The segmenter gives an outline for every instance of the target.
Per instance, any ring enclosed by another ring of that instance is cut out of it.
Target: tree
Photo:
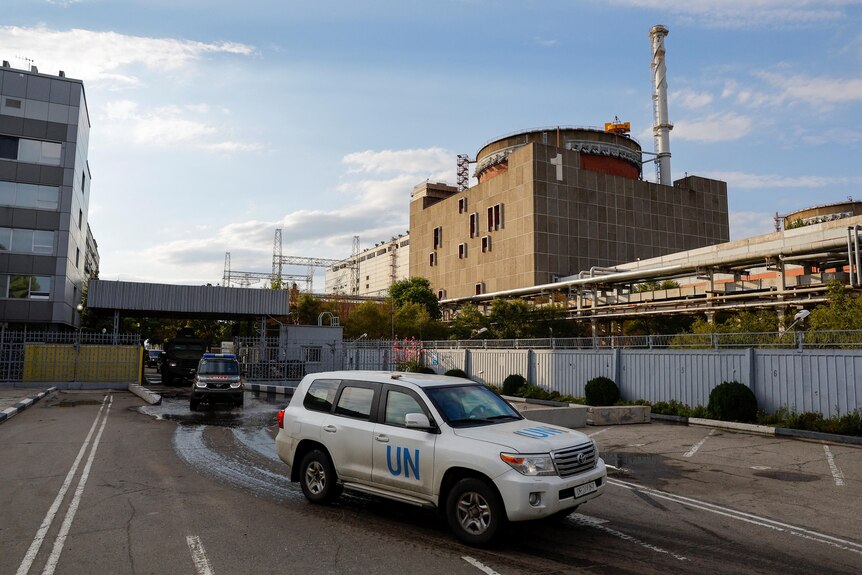
[[[302,293],[298,295],[297,301],[291,312],[291,316],[293,323],[301,325],[317,325],[319,315],[324,311],[330,311],[325,309],[324,302],[310,294],[306,293]]]
[[[465,304],[459,309],[457,314],[450,324],[450,338],[455,339],[468,339],[475,334],[483,327],[488,327],[486,316],[480,312],[476,305],[470,304]]]
[[[397,281],[393,283],[389,290],[390,296],[394,299],[395,306],[399,308],[406,303],[410,302],[419,304],[427,310],[431,319],[439,319],[441,316],[438,300],[431,288],[429,280],[419,277],[412,277],[407,279]]]
[[[828,284],[827,298],[829,303],[819,305],[813,310],[807,320],[810,330],[855,330],[862,329],[862,297],[851,295],[843,285],[835,280]]]
[[[366,332],[369,339],[388,339],[391,335],[390,311],[388,306],[369,301],[366,301],[356,307],[346,319],[344,323],[344,336],[350,339],[354,339]]]
[[[427,328],[432,321],[426,308],[417,303],[411,302],[407,302],[396,309],[394,320],[396,336],[399,338],[414,337],[420,340],[427,335]]]
[[[520,299],[512,300],[497,299],[492,302],[489,318],[494,335],[502,339],[511,339],[522,338],[528,335],[529,326],[531,321],[531,309],[528,303]]]

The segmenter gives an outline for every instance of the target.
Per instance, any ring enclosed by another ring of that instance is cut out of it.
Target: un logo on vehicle
[[[411,478],[411,470],[416,480],[420,480],[419,461],[420,452],[418,448],[414,450],[412,456],[408,449],[397,446],[395,452],[395,466],[393,465],[392,456],[392,445],[386,445],[387,466],[390,474],[396,477],[402,475],[402,468],[405,478]]]

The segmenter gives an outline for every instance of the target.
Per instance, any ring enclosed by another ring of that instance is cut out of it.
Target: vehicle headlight
[[[230,387],[235,389],[241,387],[241,381],[237,380],[230,383]]]
[[[175,361],[169,361],[169,366],[171,367],[175,367],[177,366],[177,362]]]
[[[550,454],[519,454],[501,453],[499,458],[520,473],[527,476],[557,475],[557,473]]]
[[[196,387],[202,388],[206,388],[207,387],[207,383],[197,378],[196,377],[195,382]]]

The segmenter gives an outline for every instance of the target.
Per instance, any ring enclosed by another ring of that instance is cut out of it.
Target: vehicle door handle
[[[335,426],[331,425],[327,425],[323,427],[323,430],[327,432],[333,433],[337,431],[337,429]]]
[[[389,442],[389,438],[387,435],[381,434],[376,436],[375,435],[375,440],[380,442],[387,443]]]

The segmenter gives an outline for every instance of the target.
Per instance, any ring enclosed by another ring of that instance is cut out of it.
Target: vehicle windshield
[[[491,390],[482,385],[476,384],[443,387],[431,387],[424,389],[427,395],[440,412],[449,425],[453,427],[469,427],[492,424],[522,419],[521,415],[504,400]]]
[[[239,375],[238,364],[235,360],[211,359],[205,359],[200,361],[198,372],[199,374],[208,375]]]
[[[148,353],[150,357],[159,357],[161,353],[161,350],[149,350]]]

